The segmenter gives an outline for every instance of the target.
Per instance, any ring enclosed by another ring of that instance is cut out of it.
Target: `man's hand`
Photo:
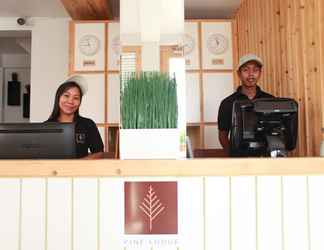
[[[219,140],[227,156],[229,156],[230,146],[229,137],[228,139],[229,131],[221,130],[219,130]]]

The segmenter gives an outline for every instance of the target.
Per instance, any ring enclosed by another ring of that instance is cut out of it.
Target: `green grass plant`
[[[175,78],[171,78],[167,73],[155,72],[142,72],[140,73],[131,73],[123,75],[121,83],[121,121],[123,129],[137,129],[160,128],[176,128],[178,120],[177,89]]]

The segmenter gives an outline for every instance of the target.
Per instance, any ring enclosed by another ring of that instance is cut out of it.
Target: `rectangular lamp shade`
[[[161,10],[163,14],[163,17],[160,24],[161,26],[161,34],[172,35],[183,34],[184,30],[184,0],[163,0],[161,1],[162,5],[162,9]]]
[[[138,0],[120,0],[120,31],[121,35],[131,35],[140,33],[139,14],[139,7]]]
[[[160,25],[162,16],[161,9],[161,1],[159,0],[139,0],[139,14],[140,24],[141,40],[144,42],[156,42],[160,41]]]
[[[182,35],[184,28],[184,0],[120,0],[120,22],[121,38],[133,35],[141,37],[141,42],[159,42],[162,35]]]

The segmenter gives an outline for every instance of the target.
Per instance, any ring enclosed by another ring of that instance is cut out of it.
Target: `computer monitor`
[[[4,123],[0,124],[0,159],[70,159],[76,157],[75,132],[75,127],[74,123],[65,123],[50,122],[46,123]]]
[[[243,100],[234,102],[232,116],[232,127],[230,133],[230,152],[231,156],[245,157],[248,156],[270,156],[274,157],[283,156],[287,156],[287,151],[294,149],[296,145],[298,129],[298,103],[292,99],[286,98],[264,98],[252,101],[248,100]]]

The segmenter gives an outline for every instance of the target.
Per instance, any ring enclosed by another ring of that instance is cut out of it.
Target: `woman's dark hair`
[[[60,113],[59,102],[60,97],[67,91],[72,88],[75,87],[79,89],[80,95],[80,102],[82,99],[83,93],[81,88],[76,82],[72,81],[67,81],[69,82],[65,82],[59,86],[56,92],[55,98],[54,105],[52,112],[48,120],[49,121],[57,121],[58,118]],[[75,113],[75,117],[77,117],[79,114],[79,108]]]

